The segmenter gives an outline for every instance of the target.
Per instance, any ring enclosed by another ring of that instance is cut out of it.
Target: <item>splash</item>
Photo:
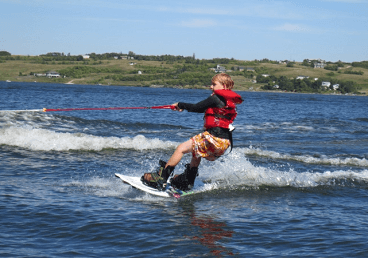
[[[249,160],[245,158],[240,149],[237,149],[225,159],[220,161],[215,161],[213,165],[204,167],[200,173],[201,178],[205,184],[201,187],[202,191],[207,191],[215,189],[224,189],[236,187],[248,187],[253,189],[257,189],[262,186],[279,187],[288,187],[303,188],[333,185],[341,185],[341,186],[354,184],[358,185],[362,184],[364,185],[368,184],[368,170],[364,170],[359,172],[348,170],[326,171],[321,173],[313,172],[297,172],[292,169],[288,171],[281,171],[273,168],[260,166],[254,166]]]
[[[201,166],[199,178],[195,182],[193,199],[197,194],[214,192],[221,195],[222,190],[228,191],[247,190],[251,191],[268,188],[293,188],[297,189],[304,188],[314,188],[326,186],[352,187],[361,186],[367,187],[368,183],[368,170],[357,172],[349,170],[326,171],[321,173],[307,172],[297,172],[291,169],[288,171],[282,171],[267,167],[255,166],[248,160],[242,154],[239,150],[235,150],[226,160],[211,162],[204,162]],[[117,179],[111,173],[110,177],[103,177],[90,174],[90,177],[76,178],[64,181],[60,186],[66,191],[79,191],[98,196],[124,198],[137,201],[152,202],[162,202],[162,197],[153,196],[133,188]],[[137,176],[141,175],[142,171],[136,171],[131,174]],[[174,199],[164,198],[167,201],[174,201]],[[124,170],[120,172],[126,173]]]

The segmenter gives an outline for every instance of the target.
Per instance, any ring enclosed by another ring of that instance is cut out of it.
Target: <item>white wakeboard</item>
[[[120,178],[123,182],[130,185],[135,188],[148,193],[154,195],[162,197],[172,197],[179,198],[183,196],[193,194],[192,190],[187,192],[177,189],[173,188],[170,184],[171,183],[167,183],[165,188],[162,192],[154,188],[150,187],[146,185],[141,181],[141,177],[136,177],[128,176],[117,173],[115,173],[115,176]]]

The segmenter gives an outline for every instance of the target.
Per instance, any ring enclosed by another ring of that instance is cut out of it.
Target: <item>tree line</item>
[[[352,65],[354,67],[359,67],[363,68],[368,69],[368,61],[364,61],[360,62],[353,62]]]
[[[141,65],[133,70],[123,70],[119,68],[113,68],[90,66],[80,65],[66,68],[59,71],[62,76],[73,78],[82,78],[91,73],[104,74],[102,79],[109,79],[115,81],[122,81],[127,82],[132,81],[137,82],[153,82],[154,84],[175,85],[207,85],[211,80],[213,73],[209,71],[208,66],[195,65],[186,63],[182,65],[174,65],[173,68],[168,68],[153,66],[145,66]],[[138,74],[140,70],[141,74]]]
[[[10,53],[6,51],[0,51],[0,56],[11,56],[11,53]]]
[[[337,90],[343,94],[348,93],[352,93],[359,94],[358,90],[359,88],[355,82],[351,81],[340,81],[336,79],[323,79],[323,78],[316,80],[308,78],[300,79],[290,79],[285,76],[276,77],[272,75],[267,77],[263,77],[262,75],[257,75],[257,82],[262,83],[268,83],[260,88],[267,90],[279,90],[293,92],[301,92],[320,93],[327,90],[334,90],[333,85],[339,84],[339,86]],[[330,81],[330,86],[325,88],[321,86],[323,81]]]

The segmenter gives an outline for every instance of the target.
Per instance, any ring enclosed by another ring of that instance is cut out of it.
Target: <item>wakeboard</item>
[[[162,192],[154,188],[148,186],[142,183],[141,178],[142,177],[136,177],[128,176],[117,173],[115,173],[115,176],[120,178],[123,182],[130,185],[135,188],[148,193],[152,195],[163,197],[173,197],[178,199],[184,196],[190,195],[194,193],[193,191],[182,191],[171,186],[170,183],[167,183],[165,188]]]

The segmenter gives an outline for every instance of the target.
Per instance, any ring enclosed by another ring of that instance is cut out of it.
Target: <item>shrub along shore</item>
[[[303,60],[303,62],[261,60],[246,61],[224,58],[218,58],[207,60],[201,60],[190,57],[163,55],[164,56],[149,56],[137,55],[132,52],[128,54],[108,53],[99,55],[93,54],[86,56],[72,56],[59,53],[53,53],[37,56],[14,56],[3,50],[0,54],[0,80],[5,81],[63,83],[138,86],[190,88],[203,88],[211,83],[211,79],[216,72],[225,72],[231,75],[236,85],[236,90],[259,91],[341,94],[368,94],[368,61],[348,63],[340,62],[326,62],[319,60]],[[322,64],[322,68],[313,68],[317,65]]]

